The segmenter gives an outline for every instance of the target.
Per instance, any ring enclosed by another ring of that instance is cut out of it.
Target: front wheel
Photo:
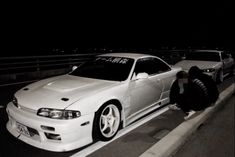
[[[117,133],[119,129],[121,119],[120,116],[120,111],[118,107],[114,104],[108,104],[103,106],[98,110],[98,111],[95,116],[93,131],[93,138],[94,136],[96,137],[100,140],[104,141],[108,141],[112,139]]]

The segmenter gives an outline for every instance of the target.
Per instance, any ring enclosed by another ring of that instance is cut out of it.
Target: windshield
[[[209,61],[220,61],[220,57],[219,53],[215,52],[208,52],[204,51],[206,52],[192,52],[187,54],[186,56],[186,60],[194,60]]]
[[[102,56],[101,57],[97,57],[85,63],[80,66],[69,75],[71,75],[83,77],[98,79],[116,81],[123,81],[127,79],[129,75],[131,69],[134,62],[134,59],[126,58],[122,57]]]

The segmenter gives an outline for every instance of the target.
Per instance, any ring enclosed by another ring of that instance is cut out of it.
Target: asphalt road
[[[215,157],[234,157],[234,130],[235,132],[234,125],[235,124],[234,117],[234,112],[235,96],[232,96],[228,101],[224,103],[222,107],[209,119],[203,125],[194,135],[190,137],[190,138],[178,151],[173,157],[210,157],[208,156]]]
[[[180,111],[166,111],[166,112],[154,118],[148,122],[142,125],[131,131],[114,141],[94,152],[89,155],[91,157],[107,156],[112,157],[124,156],[133,157],[139,156],[141,154],[162,138],[170,131],[179,125],[183,120],[183,113]],[[27,157],[31,156],[38,157],[44,156],[45,157],[55,157],[65,157],[70,156],[83,151],[89,149],[93,144],[84,148],[78,149],[68,152],[57,153],[43,150],[36,148],[18,140],[11,135],[6,131],[5,125],[8,119],[4,108],[0,108],[0,157],[9,157],[13,156],[15,157],[22,156]],[[17,90],[25,85],[17,85],[4,87],[0,87],[0,105],[5,107],[7,103],[11,100],[12,96]],[[225,80],[223,84],[218,85],[219,90],[222,91],[232,83],[234,82],[234,77]],[[139,123],[141,120],[140,121],[135,123]]]

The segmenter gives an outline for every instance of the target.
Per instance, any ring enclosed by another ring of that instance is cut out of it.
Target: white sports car
[[[165,62],[159,58],[154,56],[142,54],[118,53],[108,54],[100,55],[81,65],[68,74],[50,78],[31,84],[21,89],[15,93],[13,101],[8,104],[6,109],[8,114],[9,120],[6,125],[9,132],[19,139],[29,144],[42,149],[53,151],[69,151],[84,146],[97,140],[107,141],[113,138],[117,133],[119,129],[126,126],[151,111],[169,102],[169,92],[172,84],[176,77],[176,73],[182,68],[172,68]]]
[[[230,56],[232,55],[226,52],[227,51],[211,50],[195,50],[187,54],[185,59],[175,64],[175,66],[184,68],[182,69],[186,71],[187,71],[193,66],[198,66],[201,70],[202,68],[203,72],[210,76],[211,76],[212,79],[217,82],[223,82],[224,77],[225,77],[230,74],[233,75],[235,66],[235,64],[234,59]]]

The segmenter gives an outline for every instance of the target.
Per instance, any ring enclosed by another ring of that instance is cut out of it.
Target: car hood
[[[204,61],[188,60],[183,60],[179,62],[174,65],[174,66],[181,67],[182,67],[183,70],[187,71],[191,68],[190,67],[194,66],[198,66],[201,70],[202,69],[214,68],[220,64],[222,63],[218,62],[208,61]]]
[[[18,91],[15,95],[18,101],[19,105],[33,110],[37,110],[40,108],[49,108],[64,109],[75,102],[83,98],[83,97],[87,97],[117,84],[118,82],[93,79],[79,77],[75,76],[68,75],[64,75],[62,76],[56,77],[44,80],[37,82],[25,87]]]

